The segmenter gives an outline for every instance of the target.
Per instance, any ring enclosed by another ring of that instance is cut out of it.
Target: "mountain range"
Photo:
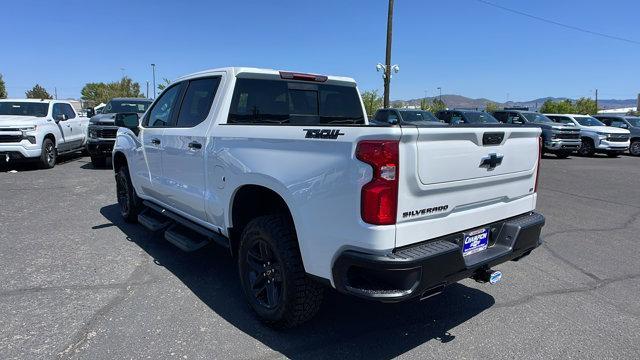
[[[537,110],[545,101],[549,100],[558,101],[568,99],[551,97],[540,98],[528,101],[510,101],[506,103],[499,102],[484,98],[474,99],[459,95],[442,95],[442,99],[449,108],[483,109],[488,102],[496,103],[500,107],[527,107],[532,110]],[[598,105],[600,109],[624,108],[631,107],[635,107],[637,103],[637,99],[598,99]],[[416,99],[404,100],[398,100],[392,101],[392,105],[396,106],[400,105],[420,107],[421,98]],[[435,97],[428,97],[427,100],[432,101]]]

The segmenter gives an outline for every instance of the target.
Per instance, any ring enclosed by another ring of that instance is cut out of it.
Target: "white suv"
[[[83,150],[86,140],[88,118],[80,116],[69,102],[54,100],[22,99],[5,99],[0,101],[0,161],[5,162],[24,160],[36,160],[42,168],[51,168],[55,166],[57,155]]]
[[[628,150],[630,143],[630,131],[624,129],[607,126],[594,117],[588,115],[572,114],[543,114],[555,122],[574,126],[580,130],[581,141],[581,145],[577,152],[582,156],[591,156],[595,153],[604,153],[611,157],[616,157]]]

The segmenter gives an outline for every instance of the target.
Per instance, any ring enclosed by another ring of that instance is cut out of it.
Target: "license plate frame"
[[[490,235],[490,230],[487,226],[487,228],[480,228],[463,234],[462,249],[462,254],[464,257],[484,251],[488,248]]]

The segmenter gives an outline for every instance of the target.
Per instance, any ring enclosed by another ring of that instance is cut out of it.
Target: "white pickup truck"
[[[378,126],[369,124],[354,79],[250,68],[225,68],[201,72],[177,79],[155,101],[139,121],[136,114],[117,114],[115,121],[119,128],[113,154],[118,203],[123,217],[158,232],[182,250],[193,251],[213,241],[226,246],[237,259],[241,285],[249,303],[262,320],[276,327],[292,327],[312,317],[319,308],[324,284],[351,295],[386,302],[434,296],[448,284],[470,277],[483,282],[497,282],[501,274],[491,268],[503,262],[523,258],[539,245],[544,216],[535,212],[540,150],[540,127],[474,124],[449,125],[436,123]]]
[[[0,162],[31,160],[37,161],[42,168],[51,168],[55,166],[57,155],[83,150],[86,142],[86,136],[89,119],[78,114],[69,102],[54,100],[24,99],[2,99],[0,103]]]

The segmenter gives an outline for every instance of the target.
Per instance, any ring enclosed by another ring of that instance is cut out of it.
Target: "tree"
[[[139,83],[133,81],[129,78],[125,76],[120,81],[108,83],[87,83],[80,92],[83,100],[94,106],[99,104],[108,102],[110,99],[118,97],[145,97],[141,92]]]
[[[0,99],[4,99],[7,98],[7,93],[5,84],[2,74],[0,74]]]
[[[26,97],[32,99],[52,99],[53,97],[47,92],[45,88],[44,88],[38,84],[36,84],[32,89],[25,92]]]
[[[164,90],[167,86],[171,84],[171,81],[169,79],[165,78],[163,78],[163,82],[157,85],[157,88],[160,92]]]
[[[595,101],[589,98],[582,97],[576,101],[574,106],[575,108],[575,113],[580,114],[589,115],[593,115],[597,114],[598,111],[597,106]]]
[[[485,104],[485,111],[488,112],[493,112],[499,110],[499,105],[493,102],[490,101]]]
[[[554,101],[550,99],[545,101],[539,111],[542,113],[549,113],[566,114],[575,113],[577,110],[573,103],[568,99],[563,100],[559,101]]]
[[[446,105],[443,101],[438,98],[434,98],[429,106],[427,110],[435,114],[439,111],[446,110]]]
[[[381,108],[383,104],[383,98],[379,95],[378,90],[367,90],[361,94],[367,115],[373,116],[377,110]]]

